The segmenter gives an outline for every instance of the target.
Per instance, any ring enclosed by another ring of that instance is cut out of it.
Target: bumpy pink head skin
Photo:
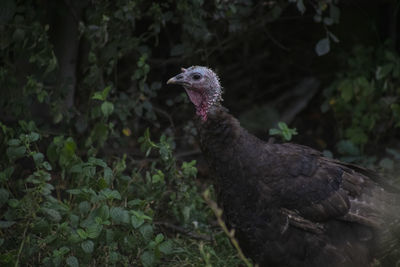
[[[222,99],[222,88],[221,88],[218,76],[210,69],[206,67],[200,66],[193,66],[186,69],[182,67],[182,73],[175,76],[168,80],[167,84],[177,84],[182,85],[185,89],[191,101],[196,107],[196,113],[203,121],[207,121],[207,116],[212,107],[218,105]]]

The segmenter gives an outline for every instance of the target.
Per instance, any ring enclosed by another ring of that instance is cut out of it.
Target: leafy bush
[[[325,111],[332,109],[337,120],[339,133],[341,139],[338,143],[338,148],[340,153],[355,156],[359,156],[364,152],[366,144],[374,146],[387,138],[387,137],[394,136],[400,126],[399,107],[399,101],[398,96],[400,92],[398,85],[400,81],[400,59],[397,53],[388,44],[378,49],[360,45],[355,47],[352,54],[347,61],[347,65],[342,72],[338,73],[338,77],[325,91],[326,101],[322,106],[322,110]]]
[[[19,128],[12,129],[2,124],[3,157],[0,175],[0,205],[4,212],[0,219],[0,226],[2,230],[0,263],[4,266],[13,265],[78,266],[79,264],[134,265],[152,266],[161,262],[181,262],[188,264],[189,259],[186,255],[196,253],[206,261],[213,257],[219,257],[215,250],[202,242],[195,252],[186,247],[188,242],[181,239],[168,238],[162,231],[163,220],[173,220],[189,231],[194,222],[199,232],[211,233],[207,225],[210,215],[207,206],[198,193],[198,189],[193,179],[196,175],[195,162],[183,162],[179,168],[171,150],[172,140],[162,136],[158,144],[150,140],[148,132],[141,139],[143,150],[155,149],[161,158],[153,162],[148,170],[134,169],[130,175],[126,174],[126,156],[108,163],[101,159],[85,155],[78,155],[82,152],[72,137],[55,136],[44,153],[40,152],[41,143],[50,139],[38,133],[34,123],[21,121]],[[229,244],[224,236],[216,239],[220,251],[229,251]],[[238,260],[230,256],[233,263]],[[197,261],[202,262],[202,259],[193,259]]]
[[[291,140],[293,135],[297,135],[297,129],[295,128],[289,128],[286,123],[282,122],[279,122],[278,124],[278,128],[272,128],[269,130],[269,134],[272,135],[276,135],[280,137],[285,141],[289,141]]]

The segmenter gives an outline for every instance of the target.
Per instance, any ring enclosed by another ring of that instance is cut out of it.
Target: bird
[[[169,79],[166,83],[183,86],[196,111],[196,125],[198,129],[201,150],[213,174],[218,204],[223,209],[223,218],[228,227],[235,230],[235,236],[244,254],[260,266],[310,267],[319,266],[340,267],[344,266],[359,267],[371,266],[379,260],[388,266],[399,260],[399,256],[395,254],[399,236],[399,192],[381,184],[380,176],[375,172],[367,168],[325,157],[321,152],[309,147],[292,143],[274,143],[266,142],[253,135],[241,126],[239,122],[222,104],[223,89],[218,76],[212,69],[202,66],[192,66],[181,69],[181,73]]]

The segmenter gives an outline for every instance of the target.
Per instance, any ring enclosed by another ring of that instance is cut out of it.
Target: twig
[[[169,228],[175,231],[191,237],[195,239],[202,240],[210,242],[214,241],[213,240],[212,238],[206,235],[194,233],[193,231],[188,230],[184,228],[167,222],[154,222],[154,224],[163,226],[167,228]]]
[[[17,259],[14,266],[17,267],[19,266],[19,262],[20,256],[22,252],[23,247],[25,242],[26,233],[29,226],[29,223],[31,222],[28,221],[24,230],[23,234],[23,238],[18,251]]]
[[[153,106],[153,110],[162,115],[168,119],[170,124],[173,129],[175,129],[175,127],[172,117],[165,111],[157,107]]]
[[[264,32],[269,39],[278,47],[285,51],[290,51],[290,49],[286,47],[276,39],[272,36],[272,35],[268,30],[264,29]]]
[[[230,232],[222,218],[222,214],[223,212],[214,201],[210,199],[209,195],[209,191],[208,189],[203,192],[203,197],[208,205],[213,211],[217,218],[218,223],[223,230],[224,232],[229,238],[231,242],[237,251],[239,257],[244,263],[247,267],[251,267],[253,266],[251,262],[247,259],[243,253],[242,249],[241,249],[237,240],[234,236],[235,232],[233,228]]]
[[[63,1],[65,5],[66,5],[69,10],[70,13],[75,21],[75,23],[76,21],[79,25],[80,19],[74,7],[69,0],[65,0]]]
[[[178,65],[183,63],[183,59],[180,57],[173,57],[171,58],[152,58],[148,59],[148,61],[152,66],[152,68],[159,68],[164,67],[168,65]]]
[[[200,149],[197,149],[193,150],[185,151],[178,153],[174,154],[175,158],[179,158],[178,159],[190,156],[200,155],[201,154],[201,150]]]

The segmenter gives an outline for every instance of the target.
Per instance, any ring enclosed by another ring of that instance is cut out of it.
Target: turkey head
[[[222,91],[219,80],[218,76],[210,69],[202,66],[193,66],[186,69],[182,67],[182,73],[175,76],[168,80],[167,84],[173,84],[182,85],[186,91],[191,101],[196,107],[196,114],[202,118],[203,122],[207,120],[208,113],[212,111],[214,106],[219,106],[220,101],[222,101]]]

